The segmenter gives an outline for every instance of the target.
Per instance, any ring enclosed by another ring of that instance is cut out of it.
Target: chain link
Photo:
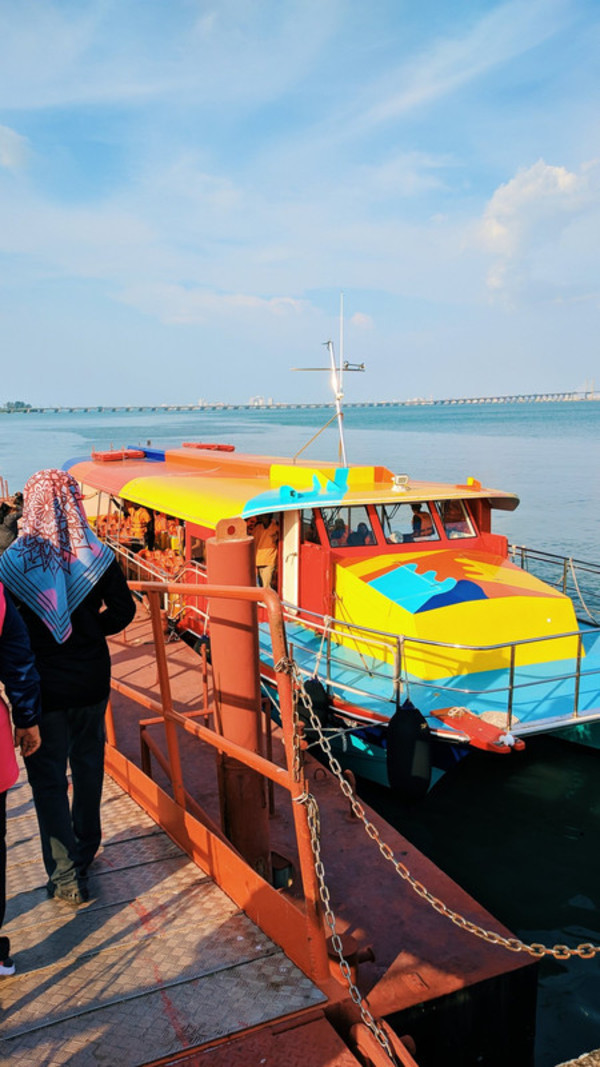
[[[294,695],[293,704],[293,764],[292,768],[293,778],[295,782],[300,782],[302,774],[302,750],[301,746],[303,735],[303,726],[298,711],[298,706],[296,697]],[[274,664],[274,671],[277,673],[282,673],[290,675],[293,681],[294,673],[294,665],[293,660],[287,657],[283,657]]]
[[[524,952],[537,959],[548,956],[564,961],[576,956],[582,959],[591,959],[600,954],[600,945],[584,943],[572,948],[565,945],[546,946],[540,943],[527,943],[517,938],[507,938],[499,933],[480,926],[454,911],[432,893],[412,875],[406,865],[397,859],[391,847],[382,840],[376,826],[368,819],[365,810],[353,791],[350,782],[344,777],[341,765],[333,754],[330,742],[323,732],[320,720],[314,711],[311,699],[305,688],[303,680],[295,661],[292,666],[294,686],[305,709],[311,726],[317,734],[318,741],[327,758],[330,769],[337,779],[342,792],[349,801],[354,815],[362,821],[367,834],[377,845],[384,859],[392,864],[398,875],[409,884],[415,893],[429,904],[435,911],[449,919],[456,926],[488,943],[501,946],[511,952]]]
[[[347,984],[350,996],[353,1002],[359,1009],[362,1021],[367,1026],[389,1058],[391,1064],[397,1067],[397,1061],[391,1049],[388,1037],[375,1019],[364,1000],[353,979],[350,965],[344,955],[343,943],[336,929],[336,921],[326,880],[324,865],[321,856],[321,827],[319,807],[315,797],[306,791],[297,801],[306,804],[311,846],[314,858],[314,867],[319,889],[319,896],[322,904],[326,922],[331,932],[331,943],[338,958],[338,965]],[[312,712],[312,703],[303,685],[294,687],[293,713],[294,733],[302,725],[298,709],[298,696],[308,712]],[[294,740],[294,774],[296,769],[296,752],[300,753],[300,745]],[[294,664],[293,677],[297,680],[299,676]]]
[[[339,968],[347,984],[352,1001],[360,1010],[361,1019],[373,1034],[389,1058],[391,1064],[396,1065],[396,1060],[392,1052],[387,1035],[378,1024],[364,1000],[352,977],[351,967],[344,955],[343,943],[336,929],[336,920],[331,904],[330,894],[325,879],[325,869],[321,858],[320,843],[320,817],[318,805],[314,796],[309,793],[306,797],[307,816],[310,833],[311,845],[315,862],[315,871],[319,887],[319,893],[322,904],[326,922],[331,932],[331,942],[338,959]]]

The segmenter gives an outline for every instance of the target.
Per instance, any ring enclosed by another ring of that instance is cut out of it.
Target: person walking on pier
[[[4,920],[6,901],[6,809],[7,791],[16,783],[19,773],[14,748],[19,747],[22,755],[27,759],[40,747],[39,723],[41,714],[39,677],[25,626],[10,598],[0,584],[0,680],[10,704],[14,728],[14,738],[11,730],[9,709],[4,699],[0,698],[0,928]],[[10,942],[6,936],[0,934],[0,977],[15,974],[15,966],[10,956]]]
[[[104,716],[110,690],[110,657],[105,636],[121,631],[132,621],[136,606],[112,550],[100,542],[88,525],[77,481],[67,472],[51,469],[35,473],[25,486],[21,535],[0,558],[0,579],[13,595],[29,633],[41,681],[41,747],[26,762],[38,820],[49,895],[77,905],[88,899],[87,872],[101,841],[100,807],[104,765]],[[69,806],[67,773],[69,763],[72,781],[72,802]]]

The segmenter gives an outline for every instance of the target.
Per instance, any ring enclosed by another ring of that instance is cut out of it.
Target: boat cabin
[[[233,446],[186,443],[180,450],[130,449],[92,454],[91,460],[66,465],[81,482],[87,514],[98,535],[115,546],[130,577],[185,577],[204,570],[206,545],[219,519],[242,515],[258,545],[267,515],[276,526],[275,557],[270,583],[290,606],[331,615],[335,592],[336,562],[345,567],[375,556],[401,558],[403,553],[438,551],[458,540],[504,557],[508,554],[506,538],[491,534],[491,507],[514,508],[518,502],[513,495],[484,489],[473,479],[461,487],[419,483],[380,467],[333,467],[235,454]]]

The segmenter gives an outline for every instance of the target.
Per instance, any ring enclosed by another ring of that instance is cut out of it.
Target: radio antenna
[[[318,367],[292,368],[293,371],[307,371],[311,372],[324,371],[330,372],[330,379],[334,397],[336,413],[310,440],[293,458],[295,459],[324,429],[337,419],[339,439],[339,454],[341,462],[344,467],[348,466],[343,425],[343,411],[342,407],[343,395],[343,371],[365,371],[365,363],[354,364],[344,360],[343,355],[343,291],[340,295],[340,319],[339,366],[336,365],[334,346],[331,340],[323,343],[328,350],[330,361],[330,367]]]

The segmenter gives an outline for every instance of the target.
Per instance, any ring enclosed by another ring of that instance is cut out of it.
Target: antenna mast
[[[325,343],[329,352],[332,371],[331,382],[334,393],[336,411],[336,415],[338,423],[339,439],[339,448],[340,458],[344,466],[347,466],[347,460],[343,428],[343,414],[342,407],[343,393],[341,387],[342,372],[341,363],[339,371],[335,363],[334,347],[332,340]]]
[[[348,466],[343,427],[343,412],[342,408],[343,392],[343,371],[365,371],[365,364],[351,364],[343,360],[343,291],[340,295],[340,321],[339,344],[340,354],[338,367],[335,360],[334,346],[331,340],[323,344],[328,349],[330,360],[330,368],[322,367],[291,368],[296,371],[315,371],[330,370],[330,377],[331,385],[334,395],[336,413],[294,456],[294,460],[328,426],[337,419],[339,436],[339,456],[344,467]]]

